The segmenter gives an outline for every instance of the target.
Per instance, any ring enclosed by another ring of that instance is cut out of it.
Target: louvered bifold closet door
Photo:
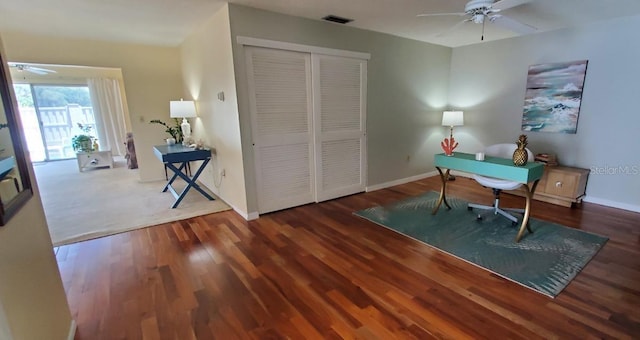
[[[313,202],[315,197],[315,184],[313,160],[311,81],[310,54],[253,47],[246,47],[248,81],[254,149],[259,214]]]
[[[322,201],[364,191],[366,183],[366,137],[365,133],[366,123],[366,70],[367,64],[365,60],[321,55],[312,55],[314,100],[314,120],[316,155],[316,173],[317,179],[316,194],[317,201]]]

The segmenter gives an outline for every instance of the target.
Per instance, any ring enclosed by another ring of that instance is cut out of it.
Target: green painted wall
[[[441,111],[447,104],[448,81],[452,49],[449,48],[331,23],[301,18],[230,4],[229,8],[240,121],[247,188],[248,207],[250,212],[256,210],[256,200],[253,155],[251,145],[251,132],[243,48],[235,38],[242,36],[359,52],[371,53],[371,58],[368,63],[367,126],[368,150],[368,185],[372,186],[425,173],[433,169],[433,155],[439,148],[438,143],[445,133],[440,125]]]

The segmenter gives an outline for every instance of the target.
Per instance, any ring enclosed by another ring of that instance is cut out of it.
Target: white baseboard
[[[374,191],[382,189],[415,181],[434,176],[438,176],[438,171],[432,171],[418,175],[387,182],[366,187],[366,192]],[[451,175],[463,177],[471,178],[471,174],[465,172],[455,171],[451,171]]]
[[[374,191],[378,190],[415,181],[434,176],[438,175],[437,171],[433,171],[426,173],[409,177],[396,180],[365,187],[365,191],[368,192]]]
[[[233,205],[226,202],[224,203],[226,203],[237,213],[241,216],[246,220],[248,221],[258,219],[259,215],[258,212],[252,212],[248,213],[245,211]]]
[[[594,197],[589,196],[585,196],[583,201],[587,202],[601,205],[614,208],[636,212],[640,212],[640,206],[631,204],[614,201],[611,200]]]
[[[74,340],[77,328],[77,324],[75,320],[73,319],[72,318],[70,325],[68,337],[68,340]]]
[[[249,220],[254,220],[259,218],[259,213],[257,212],[251,212],[247,215],[246,219]]]

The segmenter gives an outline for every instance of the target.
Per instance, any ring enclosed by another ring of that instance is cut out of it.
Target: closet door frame
[[[364,60],[365,69],[361,77],[361,100],[363,113],[362,126],[363,132],[361,138],[361,164],[362,192],[366,189],[367,168],[366,113],[366,86],[367,82],[366,73],[366,63],[372,56],[367,53],[335,49],[256,38],[242,36],[238,36],[235,41],[244,47],[261,47],[295,52],[299,52],[329,56],[344,57]],[[256,192],[258,203],[258,213],[264,213],[270,211],[274,211],[279,209],[264,210],[260,205],[260,192],[261,178],[259,166],[260,157],[260,153],[255,146],[256,138],[256,131],[257,124],[255,111],[250,111],[251,119],[252,138],[254,157],[255,162],[253,171],[256,179]],[[316,138],[316,123],[314,120],[311,126],[310,155],[312,163],[311,168],[314,191],[314,201],[317,202],[328,199],[331,196],[318,195],[317,185],[318,187],[317,175],[318,162],[316,159],[318,153],[315,149]],[[251,88],[252,84],[249,78],[250,73],[246,48],[245,49],[245,65],[247,68],[247,80],[249,88],[249,101],[251,110],[255,110],[255,99],[252,94],[256,93]],[[315,115],[312,110],[309,117],[313,120]],[[313,74],[310,80],[313,81]]]

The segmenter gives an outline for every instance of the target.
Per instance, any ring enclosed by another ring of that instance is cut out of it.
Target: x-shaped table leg
[[[185,167],[187,162],[182,162],[179,168],[172,163],[166,163],[167,167],[175,173],[164,188],[162,192],[170,191],[176,199],[176,201],[172,206],[172,208],[176,208],[192,187],[195,189],[208,199],[210,200],[214,200],[214,198],[201,188],[196,182],[197,179],[200,175],[210,160],[210,158],[205,159],[196,172],[191,178],[183,173],[182,171]],[[187,184],[187,185],[180,194],[175,191],[171,185],[178,177],[182,178]]]

